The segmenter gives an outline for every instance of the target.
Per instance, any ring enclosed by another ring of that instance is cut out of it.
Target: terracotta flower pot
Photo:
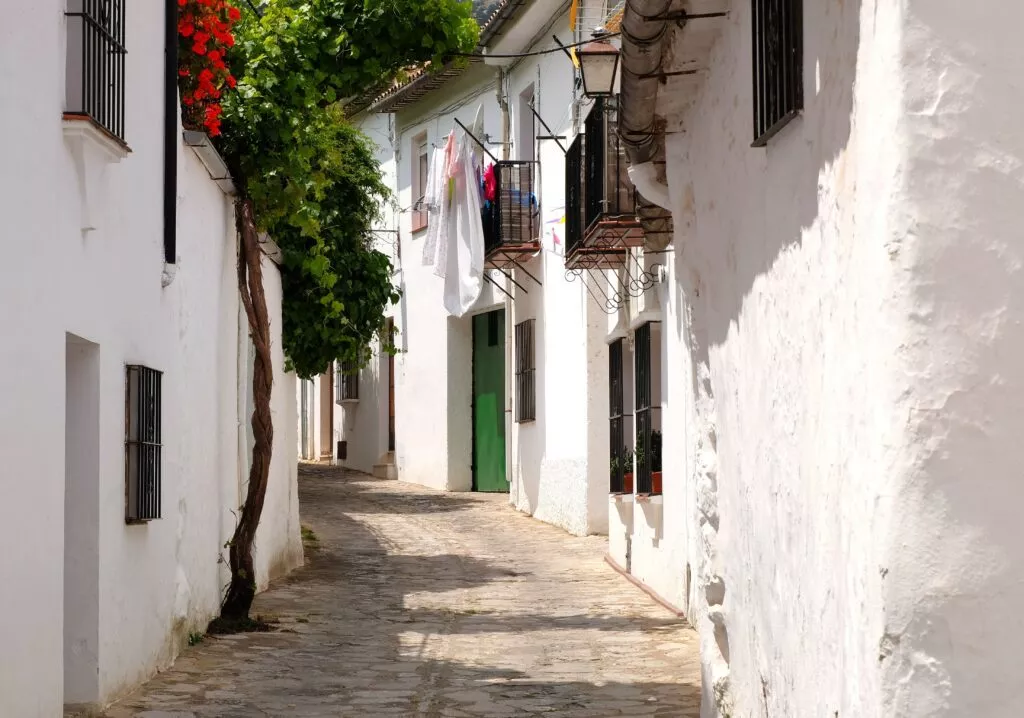
[[[629,494],[633,494],[633,473],[627,473],[624,475],[623,488],[624,493]]]
[[[662,491],[662,471],[652,472],[652,493],[661,495]]]

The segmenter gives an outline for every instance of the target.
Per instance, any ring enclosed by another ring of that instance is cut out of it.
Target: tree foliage
[[[398,300],[388,257],[372,248],[372,229],[390,195],[381,177],[371,142],[346,121],[340,102],[387,80],[409,65],[473,48],[479,35],[468,1],[447,0],[278,0],[265,6],[262,18],[248,12],[237,27],[232,69],[238,79],[236,92],[224,97],[224,146],[245,194],[252,199],[255,223],[275,240],[283,252],[284,318],[284,349],[290,367],[306,378],[322,372],[335,360],[361,363],[369,355],[365,350],[374,337],[386,339],[382,332],[385,307]]]
[[[247,12],[223,44],[230,47],[230,73],[218,66],[223,83],[238,89],[225,94],[209,75],[195,75],[187,54],[178,73],[190,102],[184,119],[202,117],[226,156],[240,191],[235,208],[240,240],[238,284],[255,352],[253,380],[253,447],[246,498],[228,549],[231,580],[221,607],[222,626],[245,627],[256,589],[253,548],[267,490],[274,432],[271,399],[273,382],[270,321],[263,281],[259,231],[268,234],[283,251],[283,344],[289,367],[306,378],[323,372],[336,360],[361,364],[368,356],[366,349],[376,335],[391,352],[383,333],[385,307],[397,300],[389,258],[373,248],[372,230],[389,195],[369,141],[345,120],[341,100],[384,82],[407,65],[473,48],[479,33],[468,3],[444,0],[268,0],[261,16]],[[228,32],[221,26],[239,15],[222,6],[225,0],[180,0],[179,33],[206,62],[221,63],[220,51],[212,58],[203,38]],[[198,113],[194,103],[221,102],[210,128],[208,108]],[[191,21],[206,14],[213,18],[206,24]]]

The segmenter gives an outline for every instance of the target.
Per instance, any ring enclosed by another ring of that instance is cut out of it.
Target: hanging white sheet
[[[450,171],[450,211],[447,222],[447,242],[440,238],[444,254],[444,305],[449,314],[458,317],[464,316],[481,295],[484,272],[484,238],[481,211],[480,183],[482,175],[482,163],[476,143],[465,131],[460,131]],[[482,108],[478,108],[473,130],[482,135]]]

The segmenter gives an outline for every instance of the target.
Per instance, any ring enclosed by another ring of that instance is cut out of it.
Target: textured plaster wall
[[[1024,598],[1024,555],[1020,547],[1021,404],[1024,399],[1024,379],[1018,359],[1024,342],[1024,299],[1021,195],[1024,137],[1016,115],[1024,50],[1014,30],[1024,24],[1024,7],[1004,1],[990,15],[946,0],[935,2],[910,1],[901,5],[902,116],[896,127],[903,157],[899,203],[892,211],[895,231],[886,249],[899,278],[899,299],[905,307],[897,359],[902,369],[892,387],[905,448],[899,464],[900,478],[884,495],[892,517],[881,536],[886,556],[882,594],[886,616],[876,652],[882,672],[883,715],[1012,717],[1024,713],[1017,654],[1024,630],[1019,608]]]
[[[203,627],[217,607],[225,573],[216,560],[234,525],[230,510],[237,508],[239,441],[238,309],[233,223],[228,202],[189,149],[179,146],[179,267],[172,285],[162,289],[162,128],[163,9],[157,2],[133,6],[128,13],[127,139],[133,151],[127,158],[90,175],[91,204],[97,229],[83,235],[80,185],[61,126],[64,92],[64,2],[51,0],[14,13],[0,33],[0,65],[15,67],[27,56],[37,57],[29,73],[6,74],[0,80],[0,105],[18,112],[0,112],[0,131],[7,139],[0,171],[3,261],[0,265],[0,299],[15,311],[0,312],[0,388],[5,398],[0,407],[0,480],[9,499],[0,505],[0,539],[13,549],[0,558],[0,635],[0,716],[60,716],[63,702],[107,701],[171,662],[190,631]],[[124,365],[138,362],[163,370],[163,518],[145,525],[124,524]],[[301,557],[297,521],[286,496],[293,495],[294,421],[293,389],[285,378],[278,383],[279,438],[259,551],[265,567],[287,568]],[[65,465],[81,458],[96,462],[92,492],[75,483],[71,494],[95,503],[92,521],[70,516],[71,525],[88,526],[96,537],[95,565],[88,577],[64,571]],[[63,686],[64,598],[91,623],[96,682]],[[71,453],[65,453],[65,343],[69,333],[91,344],[90,369],[80,372],[72,354],[71,382],[86,382],[84,393],[96,397],[94,433],[74,428],[83,413],[71,411]],[[280,296],[274,268],[267,267],[268,300]]]
[[[689,565],[694,568],[687,609],[702,633],[707,715],[864,716],[1017,716],[1023,709],[1014,655],[1021,638],[1017,498],[1019,407],[1024,386],[1019,367],[1022,256],[1019,202],[1024,139],[1013,119],[1022,49],[1014,34],[1024,11],[1007,2],[997,21],[951,2],[805,4],[805,113],[761,151],[749,148],[749,13],[737,2],[712,53],[710,72],[680,120],[687,132],[668,139],[669,177],[677,229],[668,318],[666,431],[683,441],[666,443],[666,472],[684,471]]]
[[[848,2],[804,3],[806,112],[762,149],[751,149],[750,4],[735,2],[710,55],[710,70],[690,94],[691,106],[670,119],[687,129],[668,138],[668,173],[677,231],[666,307],[665,523],[679,533],[679,549],[668,565],[702,635],[706,715],[819,717],[903,715],[883,710],[879,647],[883,634],[884,585],[891,578],[884,538],[890,531],[891,494],[901,475],[903,433],[894,384],[908,310],[898,290],[902,269],[893,255],[897,219],[908,210],[900,190],[901,141],[898,133],[900,9],[892,4]]]

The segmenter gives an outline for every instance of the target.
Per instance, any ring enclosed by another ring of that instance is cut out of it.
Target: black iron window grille
[[[600,218],[634,217],[636,208],[635,194],[627,173],[628,163],[624,146],[617,130],[617,106],[614,98],[597,98],[584,123],[583,172],[582,179],[583,183],[584,231],[585,235]]]
[[[569,147],[566,157],[566,186],[565,190],[566,204],[566,241],[565,250],[567,255],[572,253],[581,243],[583,234],[583,136],[578,134]]]
[[[485,237],[485,254],[502,247],[529,244],[537,241],[539,205],[534,190],[534,163],[530,161],[499,161],[494,165],[495,191],[493,200],[486,200],[483,209],[483,221]]]
[[[536,419],[536,378],[535,355],[535,319],[528,319],[515,325],[515,397],[516,409],[515,414],[516,422],[528,422]]]
[[[754,125],[754,146],[763,146],[803,109],[804,101],[803,78],[803,43],[802,0],[752,0]]]
[[[130,522],[140,522],[161,518],[161,429],[162,425],[161,402],[162,373],[154,369],[130,364],[127,368],[126,387],[126,520]]]
[[[654,431],[654,410],[652,392],[652,356],[651,323],[646,323],[637,328],[634,341],[636,412],[636,445],[635,449],[636,467],[636,490],[638,494],[654,494],[652,462],[652,435]]]
[[[350,401],[359,399],[359,368],[351,362],[340,362],[336,379],[336,402]]]
[[[88,117],[116,138],[123,141],[125,134],[125,7],[127,0],[67,0],[66,114]]]
[[[632,466],[625,466],[628,457],[625,439],[625,405],[623,347],[624,342],[620,339],[609,345],[610,428],[610,493],[624,493],[631,489],[626,486],[625,475],[632,472]]]

